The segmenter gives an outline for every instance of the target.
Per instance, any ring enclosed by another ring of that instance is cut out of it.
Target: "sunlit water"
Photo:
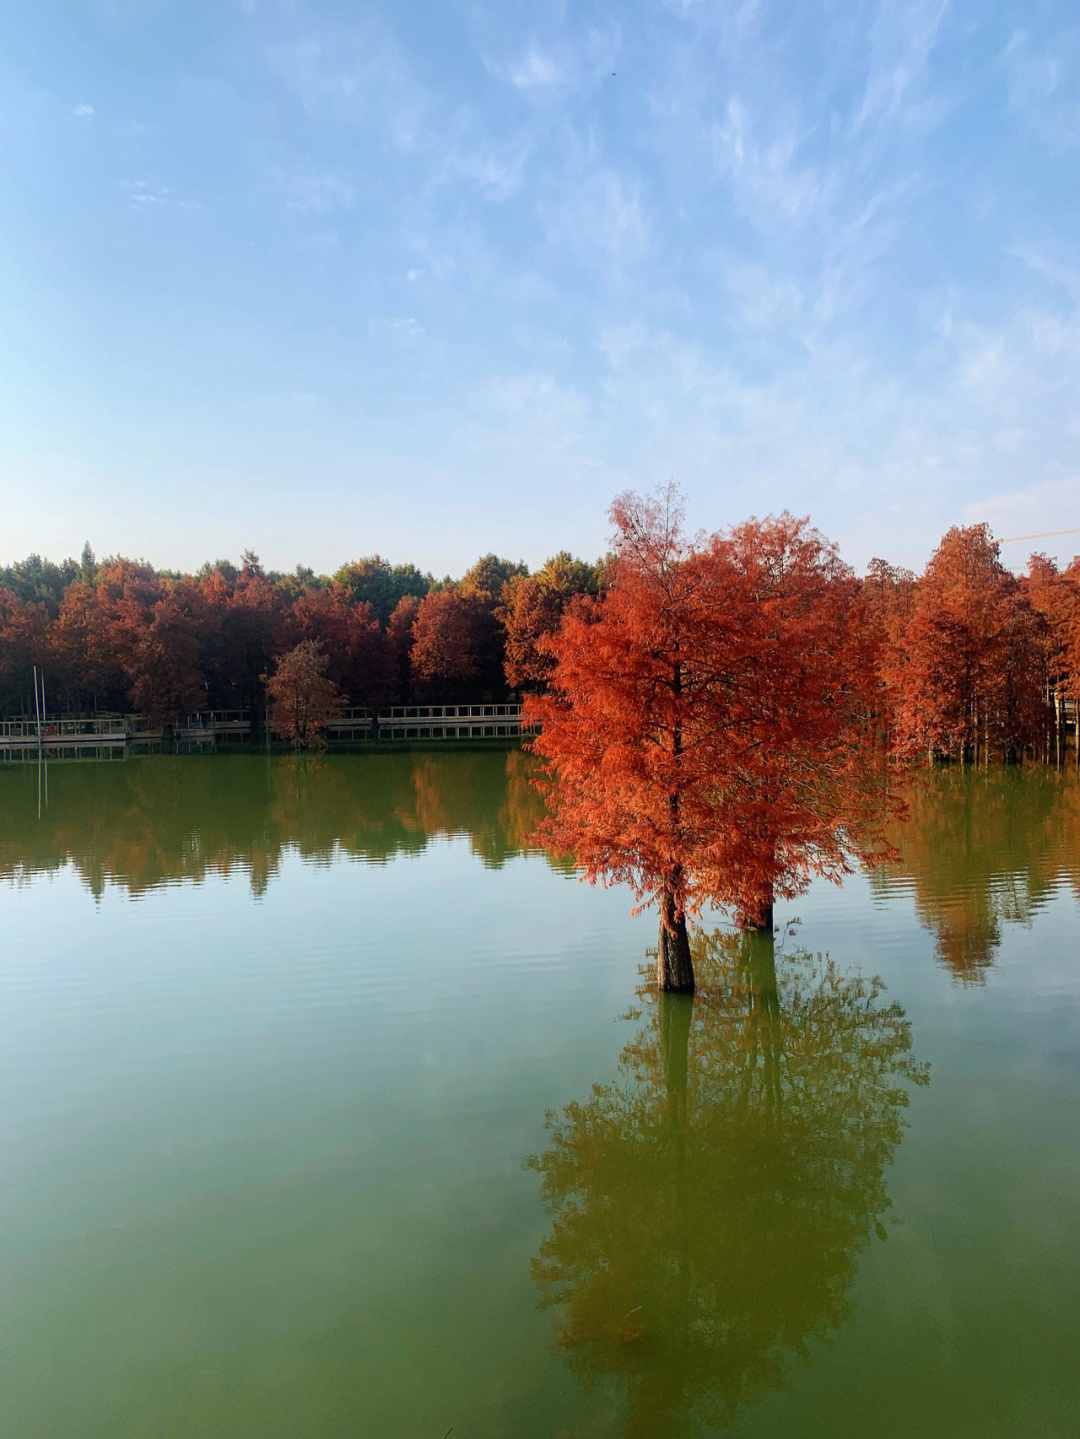
[[[1080,945],[1080,785],[1072,772],[939,771],[914,786],[901,864],[813,891],[777,915],[783,934],[774,958],[715,939],[699,957],[703,983],[693,1007],[657,1003],[638,973],[657,925],[624,891],[588,888],[519,841],[537,809],[521,753],[340,755],[307,762],[269,755],[162,757],[48,768],[0,765],[0,1206],[0,1432],[15,1439],[332,1436],[415,1439],[696,1434],[755,1436],[1074,1436],[1080,1429]]]

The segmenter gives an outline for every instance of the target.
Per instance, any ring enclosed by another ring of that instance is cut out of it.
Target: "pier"
[[[518,737],[523,733],[521,703],[471,704],[436,706],[395,706],[376,714],[369,710],[348,710],[325,727],[325,735],[330,739],[416,740],[421,739],[473,739]]]
[[[143,745],[173,741],[188,747],[250,737],[251,721],[248,711],[231,710],[192,715],[169,726],[151,725],[143,715],[114,713],[85,716],[60,716],[40,721],[30,717],[0,720],[0,756],[11,759],[41,752],[59,756],[122,754]],[[521,702],[432,706],[392,706],[383,711],[349,708],[325,727],[325,736],[332,741],[476,740],[519,737],[524,733]]]

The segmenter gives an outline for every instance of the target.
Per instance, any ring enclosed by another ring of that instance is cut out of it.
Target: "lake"
[[[1075,1436],[1080,1408],[1080,944],[1080,784],[1074,771],[942,769],[912,777],[901,861],[777,908],[777,946],[742,945],[716,915],[702,925],[696,1000],[658,999],[641,978],[658,922],[624,890],[591,888],[521,839],[539,810],[526,755],[487,750],[294,757],[253,753],[0,766],[0,1260],[0,1433],[13,1439],[270,1439],[279,1436],[409,1439],[709,1435],[847,1438]]]

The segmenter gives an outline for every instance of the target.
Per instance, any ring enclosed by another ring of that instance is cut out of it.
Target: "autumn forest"
[[[266,573],[255,554],[246,552],[238,566],[220,559],[189,575],[165,571],[120,556],[97,561],[88,545],[79,559],[56,564],[34,555],[0,569],[0,717],[33,713],[33,666],[46,677],[50,712],[141,712],[156,724],[206,710],[243,709],[256,721],[266,703],[266,685],[289,652],[308,645],[340,703],[358,707],[503,699],[512,692],[542,692],[555,661],[544,640],[559,629],[565,612],[586,616],[602,607],[616,577],[612,555],[593,564],[560,552],[531,574],[525,565],[487,554],[460,578],[439,580],[411,565],[392,565],[377,555],[346,564],[330,577],[299,567],[291,574]],[[894,753],[978,758],[1052,757],[1064,733],[1064,712],[1080,693],[1080,558],[1064,569],[1036,554],[1020,578],[1006,568],[987,526],[950,529],[920,576],[876,558],[857,579],[827,544],[829,577],[845,593],[845,638],[869,687],[876,715]]]

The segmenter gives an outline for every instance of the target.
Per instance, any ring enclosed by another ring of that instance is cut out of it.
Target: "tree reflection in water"
[[[551,1147],[526,1162],[539,1173],[552,1228],[532,1266],[544,1305],[559,1310],[556,1342],[587,1386],[603,1375],[624,1380],[628,1398],[626,1433],[631,1436],[677,1435],[700,1423],[723,1426],[737,1407],[781,1383],[785,1358],[844,1323],[857,1256],[875,1234],[884,1239],[885,1172],[902,1134],[910,1087],[927,1083],[927,1072],[911,1058],[911,1030],[900,1006],[883,1000],[881,981],[842,975],[831,961],[801,954],[776,962],[771,938],[715,935],[700,941],[694,964],[705,980],[694,998],[642,990],[641,1028],[623,1050],[616,1082],[595,1086],[591,1100],[548,1116]]]
[[[1005,924],[1028,924],[1063,881],[1080,897],[1080,785],[1072,772],[1042,768],[996,767],[984,770],[958,766],[911,772],[903,789],[910,819],[889,834],[901,854],[900,861],[869,872],[870,887],[883,896],[901,890],[911,891],[919,919],[934,933],[938,958],[952,973],[965,982],[981,983],[995,960]]]
[[[395,752],[313,757],[254,753],[208,756],[155,756],[108,763],[50,765],[50,801],[37,816],[34,766],[19,766],[21,773],[0,772],[0,878],[57,869],[70,862],[95,895],[111,881],[136,894],[170,883],[246,871],[255,894],[264,893],[290,849],[315,863],[343,856],[381,864],[398,854],[421,852],[434,837],[463,834],[482,863],[494,869],[531,846],[526,839],[544,808],[531,780],[537,766],[517,748],[506,751]]]
[[[95,895],[113,882],[135,895],[172,882],[197,882],[214,875],[246,874],[255,894],[265,893],[290,851],[316,864],[347,856],[373,865],[422,850],[436,837],[462,836],[484,866],[495,868],[535,845],[528,837],[545,808],[531,781],[537,769],[532,757],[516,748],[505,751],[409,751],[300,757],[259,752],[196,756],[157,755],[112,762],[50,764],[46,786],[36,765],[0,765],[0,880],[71,865]],[[889,835],[901,852],[901,861],[871,870],[868,883],[877,894],[911,893],[918,917],[936,934],[938,957],[960,978],[977,981],[993,962],[1006,923],[1026,923],[1063,883],[1080,896],[1080,781],[1074,771],[999,768],[986,771],[943,767],[909,776],[904,787],[911,820]],[[547,860],[568,873],[572,862]]]

